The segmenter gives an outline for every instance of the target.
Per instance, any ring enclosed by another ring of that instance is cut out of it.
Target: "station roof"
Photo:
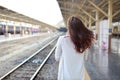
[[[34,19],[24,15],[11,10],[6,8],[2,6],[0,6],[0,19],[4,19],[12,21],[15,21],[29,23],[35,25],[39,25],[43,27],[49,27],[53,29],[55,29],[55,27],[40,21]]]
[[[96,10],[100,11],[99,12],[99,18],[100,20],[107,19],[108,17],[108,1],[110,0],[57,0],[61,10],[65,23],[66,22],[69,16],[73,15],[77,15],[78,17],[84,21],[87,20],[89,20],[88,18],[90,17],[92,19],[92,23],[95,23],[96,19],[95,17],[96,13]],[[112,2],[112,7],[113,13],[112,11],[113,15],[113,22],[119,22],[120,20],[120,0],[111,0]],[[86,22],[90,23],[88,21]]]

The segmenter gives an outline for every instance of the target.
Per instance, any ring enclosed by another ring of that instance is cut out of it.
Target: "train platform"
[[[92,49],[88,50],[88,55],[86,57],[85,62],[85,66],[91,79],[92,80],[119,80],[120,78],[119,73],[120,75],[120,69],[119,71],[120,63],[120,56],[119,56],[120,54],[118,53],[110,53],[106,50],[97,49],[91,48]]]
[[[10,33],[9,37],[5,37],[4,35],[0,35],[0,43],[3,42],[15,40],[27,38],[37,36],[49,34],[51,33],[44,32],[46,33],[42,33],[30,34],[32,35],[27,34],[23,36],[19,35],[21,34],[11,35]]]

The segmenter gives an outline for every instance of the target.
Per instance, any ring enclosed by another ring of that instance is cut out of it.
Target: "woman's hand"
[[[56,61],[56,64],[59,64],[59,61]]]

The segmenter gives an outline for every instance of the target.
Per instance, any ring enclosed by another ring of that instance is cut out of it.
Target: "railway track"
[[[33,76],[32,76],[30,80],[57,80],[58,66],[55,62],[54,54],[54,50],[56,48],[52,48],[54,49],[51,51],[52,52],[48,54],[50,55],[46,58],[46,61],[44,61],[43,66],[42,64]]]
[[[55,43],[56,45],[57,38],[54,39],[44,46],[39,50],[32,55],[16,67],[6,74],[0,78],[0,80],[31,80],[29,79],[33,80],[31,79],[35,77],[33,76],[36,76],[36,73],[38,73],[39,68],[43,66],[47,59],[46,60],[46,56],[48,58],[51,53],[52,53],[55,48]]]

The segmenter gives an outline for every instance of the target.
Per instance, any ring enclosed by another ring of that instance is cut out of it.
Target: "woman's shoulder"
[[[63,36],[59,36],[58,41],[61,42],[65,37],[65,35],[61,35]]]
[[[61,35],[63,36],[59,36],[59,39],[61,39],[65,37],[65,35]]]
[[[67,35],[63,35],[58,38],[66,38],[71,37]]]
[[[68,38],[70,36],[63,35],[58,38],[61,39]]]
[[[61,44],[62,41],[64,36],[59,36],[57,43],[57,44]]]
[[[64,36],[59,36],[58,41],[61,41],[62,40]]]

